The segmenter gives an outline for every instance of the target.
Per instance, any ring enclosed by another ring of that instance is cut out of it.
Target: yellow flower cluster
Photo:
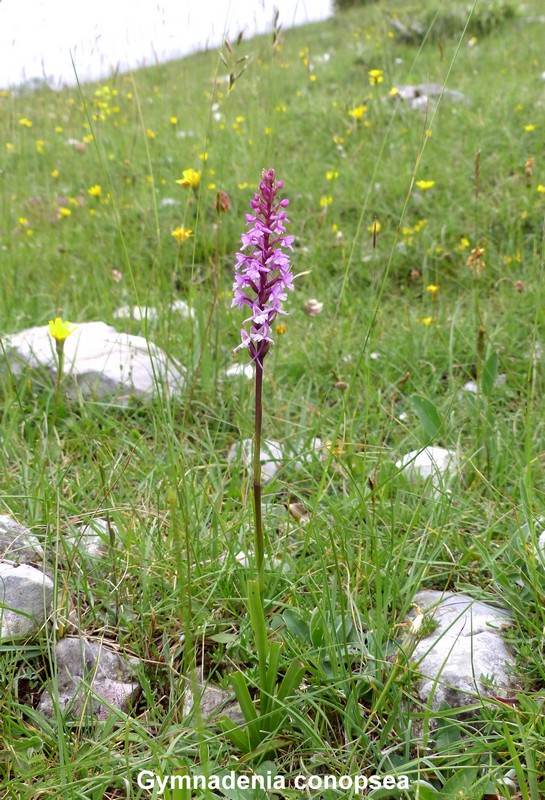
[[[421,219],[413,226],[402,226],[401,233],[405,239],[405,243],[408,245],[412,244],[414,239],[414,235],[418,234],[426,224],[427,220],[425,219]]]
[[[383,82],[384,78],[383,74],[383,70],[379,69],[373,69],[368,72],[370,84],[371,86],[379,84]]]
[[[171,233],[172,237],[180,244],[184,242],[187,239],[192,236],[193,232],[192,230],[188,229],[183,226],[179,226],[172,230]]]
[[[107,85],[102,86],[94,92],[93,107],[95,110],[93,114],[93,119],[95,122],[104,121],[111,115],[120,113],[120,106],[116,104],[112,105],[112,101],[118,96],[118,89],[112,89]]]
[[[348,110],[348,114],[355,120],[361,120],[367,109],[367,107],[363,102],[358,106]]]
[[[197,171],[191,168],[183,171],[183,175],[181,179],[176,180],[176,183],[180,185],[185,188],[191,188],[195,191],[198,187],[200,182],[201,175],[201,171]]]

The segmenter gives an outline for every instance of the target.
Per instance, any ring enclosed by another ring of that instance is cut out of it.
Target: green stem
[[[58,359],[56,380],[54,400],[54,405],[52,423],[52,427],[55,426],[57,418],[61,387],[63,374],[64,354],[64,340],[60,340],[56,339],[56,345],[57,359]]]
[[[256,360],[255,365],[256,369],[255,390],[255,417],[253,451],[253,480],[254,502],[254,535],[256,564],[260,593],[263,594],[264,586],[264,542],[262,520],[262,495],[261,472],[261,440],[262,418],[262,398],[263,366]]]

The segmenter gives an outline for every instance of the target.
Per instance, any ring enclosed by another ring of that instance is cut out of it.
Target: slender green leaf
[[[286,627],[291,634],[303,640],[308,643],[311,642],[309,624],[304,620],[292,609],[287,609],[282,615]]]
[[[257,713],[246,683],[246,679],[242,673],[238,672],[230,677],[230,681],[233,687],[243,715],[245,719],[248,723],[257,719]]]
[[[444,423],[434,403],[429,399],[419,395],[413,395],[411,399],[414,409],[430,441],[444,436],[445,432]]]
[[[278,677],[278,672],[282,647],[282,645],[278,642],[273,641],[270,644],[268,664],[267,667],[266,682],[264,686],[260,688],[270,696],[274,694]]]
[[[255,639],[255,645],[260,665],[265,664],[267,658],[269,653],[269,645],[267,635],[267,630],[263,606],[263,602],[258,581],[248,581],[247,585],[248,595],[248,607],[250,618]]]
[[[309,631],[311,641],[315,648],[319,649],[325,645],[325,638],[324,621],[322,613],[320,609],[316,608],[313,612],[311,617]]]
[[[246,729],[242,729],[238,726],[227,716],[223,716],[218,721],[220,729],[235,746],[241,752],[246,753],[250,752],[251,748],[247,731]]]
[[[497,352],[493,351],[484,363],[481,378],[481,387],[483,395],[490,398],[494,387],[498,372],[499,360],[499,356]]]
[[[278,702],[284,702],[287,697],[290,696],[299,685],[306,669],[300,661],[294,660],[290,664],[279,687],[277,696]]]

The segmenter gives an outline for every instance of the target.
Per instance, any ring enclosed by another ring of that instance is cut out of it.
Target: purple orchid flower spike
[[[247,224],[251,228],[241,236],[242,246],[238,253],[235,267],[234,298],[232,304],[240,309],[248,308],[251,312],[242,326],[249,324],[249,332],[244,326],[241,331],[242,342],[235,350],[247,348],[253,360],[262,368],[263,359],[274,342],[271,336],[271,327],[278,314],[287,314],[280,306],[287,296],[286,291],[294,289],[289,257],[284,250],[293,250],[293,236],[286,235],[285,223],[289,223],[285,209],[289,203],[288,199],[277,200],[277,194],[284,182],[276,180],[273,168],[263,171],[259,190],[249,204],[255,213],[246,215]]]

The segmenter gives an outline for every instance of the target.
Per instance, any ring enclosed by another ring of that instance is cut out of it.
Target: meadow
[[[75,323],[99,319],[150,338],[188,370],[184,396],[145,403],[70,402],[52,419],[55,386],[36,374],[1,382],[1,511],[30,527],[58,563],[59,617],[39,639],[23,644],[0,642],[0,796],[8,798],[146,798],[160,795],[137,784],[138,772],[219,774],[221,770],[406,775],[420,788],[370,797],[509,798],[502,777],[511,775],[521,799],[544,797],[545,573],[535,560],[527,566],[513,555],[512,543],[525,522],[533,530],[544,506],[543,229],[545,206],[545,29],[538,0],[513,5],[516,13],[489,30],[477,3],[452,21],[426,14],[427,36],[403,42],[390,16],[407,25],[423,10],[415,3],[379,1],[312,25],[228,44],[220,50],[61,91],[40,87],[0,91],[0,330],[3,336],[60,316]],[[252,479],[239,460],[228,462],[229,448],[253,433],[253,381],[224,377],[227,366],[248,363],[247,351],[235,353],[244,313],[231,308],[235,257],[262,170],[273,167],[288,199],[295,291],[290,293],[265,365],[263,437],[281,443],[286,458],[263,495],[266,544],[265,613],[269,640],[279,642],[279,674],[296,662],[303,666],[302,685],[285,700],[282,721],[242,749],[224,729],[183,707],[193,670],[226,690],[233,674],[245,674],[253,701],[262,679],[246,584],[253,571]],[[476,704],[468,718],[445,708],[437,741],[428,741],[431,712],[413,701],[418,669],[396,657],[414,594],[420,588],[467,592],[480,599],[501,601],[515,616],[508,636],[517,658],[517,702]],[[107,721],[44,718],[32,706],[51,669],[48,645],[69,628],[66,603],[75,611],[79,632],[140,658],[141,697],[131,714],[113,713]],[[71,520],[109,517],[120,532],[109,550],[110,572],[95,575],[63,559],[62,541]],[[394,464],[403,454],[430,443],[455,449],[463,466],[447,492],[410,483]],[[398,86],[434,82],[464,95],[414,111],[399,98]],[[272,796],[258,790],[191,793],[165,788],[164,798],[225,796],[242,800]],[[157,319],[115,319],[122,305],[157,308]],[[194,317],[182,320],[170,308],[176,299],[188,302]],[[312,793],[321,799],[356,795],[329,789]],[[311,298],[324,305],[319,314],[308,313]],[[290,787],[281,797],[302,796]]]

